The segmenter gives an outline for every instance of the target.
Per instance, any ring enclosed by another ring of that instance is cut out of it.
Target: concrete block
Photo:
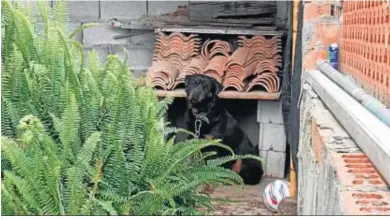
[[[152,62],[153,51],[154,50],[146,45],[111,45],[110,44],[109,49],[110,54],[117,54],[120,58],[125,59],[126,55],[125,50],[124,52],[123,47],[127,49],[129,53],[128,62],[130,66],[131,69],[138,70],[146,69],[150,67]]]
[[[178,6],[183,5],[189,5],[189,1],[148,1],[148,16],[156,16],[173,12],[177,10]]]
[[[119,20],[131,20],[138,19],[142,17],[147,15],[147,10],[146,1],[100,1],[101,16],[101,20],[103,21],[107,21],[113,18],[117,18]]]
[[[44,27],[43,23],[39,22],[38,22],[34,24],[34,29],[35,33],[44,34]]]
[[[67,36],[69,36],[71,34],[83,24],[81,23],[68,23],[68,27]],[[80,32],[73,37],[73,39],[79,41],[80,43],[83,42],[83,36],[82,32],[84,31],[82,31]]]
[[[257,114],[257,121],[263,123],[284,124],[283,119],[281,102],[279,101],[270,101],[260,100],[262,101],[258,101]]]
[[[132,74],[136,77],[145,76],[145,75],[147,71],[147,69],[143,68],[131,68]]]
[[[137,35],[136,35],[129,37],[131,44],[135,45],[138,44],[150,44],[154,47],[156,40],[156,36],[154,32],[155,31],[149,30],[151,31],[145,31],[144,33]],[[134,33],[137,33],[142,30],[135,30]]]
[[[261,123],[260,125],[259,144],[259,149],[262,150],[271,150],[279,152],[285,152],[286,150],[286,138],[285,134],[284,125],[274,124],[265,123]]]
[[[101,45],[103,46],[98,46],[87,48],[85,48],[86,65],[87,63],[88,65],[88,53],[93,50],[95,50],[98,55],[99,59],[102,65],[103,64],[104,64],[106,60],[106,58],[109,53],[109,49],[108,45]]]
[[[267,176],[271,177],[284,178],[286,154],[282,152],[268,151],[267,152],[267,162],[266,160],[267,168],[265,174]]]
[[[97,22],[99,19],[99,13],[100,15],[99,8],[99,1],[88,1],[84,0],[86,1],[69,1],[68,4],[69,12],[69,16],[70,22],[76,22],[74,23],[83,22]],[[56,4],[56,1],[54,1],[54,4]]]
[[[250,114],[248,111],[247,114],[245,116],[243,115],[238,116],[234,115],[235,119],[238,121],[239,125],[244,131],[252,143],[256,146],[258,141],[259,133],[259,128],[258,123],[255,122],[255,120],[256,114]]]
[[[37,22],[41,22],[42,20],[40,16],[39,8],[38,7],[38,3],[37,1],[21,0],[15,1],[15,0],[11,2],[16,2],[20,4],[24,7],[30,7],[28,8],[32,10],[29,12],[33,13],[31,15],[35,18]],[[46,1],[46,3],[50,6],[51,6],[51,2],[50,1]]]
[[[68,36],[79,27],[83,24],[80,23],[68,23],[68,29],[65,34]],[[44,24],[40,22],[38,22],[34,24],[34,28],[35,32],[40,34],[44,34]],[[82,42],[82,32],[81,32],[75,36],[74,37],[73,39],[78,40],[76,41]]]
[[[130,43],[128,38],[117,39],[112,38],[118,35],[128,34],[129,32],[130,31],[115,28],[111,28],[108,24],[102,24],[98,26],[85,29],[83,33],[83,42],[85,46],[89,47],[99,45],[121,45]]]
[[[267,151],[265,151],[259,150],[259,155],[263,160],[265,162],[262,162],[264,174],[268,171],[266,171],[267,169]]]

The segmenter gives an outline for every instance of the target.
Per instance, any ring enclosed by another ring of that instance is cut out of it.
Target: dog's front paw
[[[214,187],[212,185],[208,184],[207,183],[201,192],[207,194],[212,194],[214,191]]]

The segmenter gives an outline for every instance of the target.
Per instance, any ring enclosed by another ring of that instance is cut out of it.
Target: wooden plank
[[[290,196],[295,199],[296,199],[297,195],[296,190],[296,173],[294,168],[292,156],[290,156]]]
[[[280,36],[284,34],[284,31],[273,31],[261,30],[251,29],[237,28],[233,28],[213,27],[215,28],[207,27],[161,27],[155,29],[155,32],[175,32],[188,33],[209,34],[215,34],[236,35],[253,35],[274,36]]]
[[[276,1],[239,1],[233,2],[235,1],[203,2],[198,2],[190,1],[189,8],[190,20],[200,20],[207,21],[214,18],[224,17],[228,16],[229,17],[250,16],[266,14],[272,14],[276,13]]]
[[[237,24],[231,23],[226,23],[210,22],[196,21],[192,21],[185,17],[181,17],[163,16],[158,16],[160,17],[156,19],[159,21],[161,21],[169,25],[174,25],[193,26],[218,26],[237,27],[251,27],[254,25],[247,23],[241,23]]]
[[[277,100],[279,99],[280,93],[269,93],[262,91],[241,92],[233,91],[222,91],[219,95],[220,98],[225,99],[240,99],[261,100]],[[175,90],[170,91],[160,90],[155,90],[157,94],[157,96],[162,97],[168,97],[185,98],[186,96],[184,89],[177,89]]]
[[[352,138],[359,147],[367,156],[384,178],[389,185],[390,182],[390,174],[389,170],[390,158],[390,128],[388,127],[343,90],[330,80],[322,72],[315,70],[307,71],[306,82],[309,83],[335,117]]]
[[[248,19],[240,18],[242,19],[235,18],[237,19],[231,19],[213,18],[205,20],[197,20],[198,21],[206,22],[221,23],[239,24],[243,24],[262,25],[273,25],[274,23],[274,18],[268,17],[266,18],[261,18],[253,19],[247,18]],[[195,20],[191,20],[191,21],[195,21]]]

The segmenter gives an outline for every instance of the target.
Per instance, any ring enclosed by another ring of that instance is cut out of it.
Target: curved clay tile
[[[272,60],[268,59],[263,59],[265,60],[260,60],[256,66],[255,74],[261,74],[261,73],[266,71],[271,72],[275,74],[277,74],[278,68]]]
[[[174,38],[180,38],[184,40],[184,41],[188,41],[189,39],[198,37],[200,35],[196,34],[191,34],[187,36],[186,37],[183,33],[175,32],[172,33],[168,35],[164,34],[166,33],[160,32],[159,31],[157,38],[157,39],[161,39],[164,40],[169,41],[169,39]]]
[[[210,72],[214,72],[215,76],[218,77],[217,79],[220,83],[224,75],[225,70],[224,68],[228,58],[224,56],[214,56],[209,62],[205,69],[203,71],[205,74]]]
[[[208,60],[207,60],[202,56],[199,55],[191,59],[188,63],[189,64],[185,66],[177,77],[175,83],[174,88],[182,84],[184,84],[184,80],[187,75],[202,74],[208,63]]]
[[[166,61],[158,61],[153,63],[150,69],[149,67],[148,73],[147,73],[152,82],[152,86],[157,86],[162,87],[164,84],[163,89],[169,89],[173,86],[175,78],[176,78],[179,73],[179,68],[174,64],[170,62]]]
[[[270,73],[266,73],[264,74],[258,75],[253,79],[251,81],[248,85],[246,89],[246,92],[248,92],[252,90],[255,86],[260,86],[264,88],[267,92],[271,93],[275,93],[279,91],[280,83],[278,76],[274,74]]]
[[[275,55],[270,58],[268,58],[262,54],[257,53],[257,54],[254,55],[247,63],[249,64],[253,62],[258,62],[258,61],[267,59],[273,62],[273,64],[277,67],[281,67],[282,62],[282,58],[279,54]]]
[[[232,47],[228,42],[219,40],[209,40],[209,39],[205,41],[202,46],[201,51],[202,56],[207,57],[205,58],[210,59],[213,57],[217,55],[222,55],[228,57],[230,52],[232,51]]]
[[[242,82],[239,82],[241,81],[235,78],[233,78],[229,79],[225,84],[225,80],[223,86],[224,86],[223,90],[227,90],[232,89],[238,91],[242,91],[244,90],[244,86]]]
[[[267,39],[263,36],[255,36],[251,38],[247,38],[244,36],[239,36],[238,39],[238,43],[241,48],[241,46],[248,47],[252,47],[255,45],[253,44],[258,44],[263,47],[272,47],[276,45],[281,43],[281,39],[279,36],[275,36],[269,39]]]
[[[245,78],[250,75],[253,75],[255,73],[256,67],[257,66],[256,63],[251,63],[253,64],[247,65],[248,66],[244,67],[244,70],[246,74]]]
[[[243,65],[247,62],[246,61],[248,58],[249,49],[247,48],[237,48],[232,54],[229,58],[226,65],[225,69],[229,68],[229,66],[233,61],[233,63],[237,63],[241,65]]]

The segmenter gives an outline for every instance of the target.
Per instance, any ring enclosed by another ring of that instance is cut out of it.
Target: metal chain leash
[[[203,121],[207,123],[208,125],[209,123],[209,122],[208,118],[207,118],[205,113],[201,113],[196,116],[195,125],[195,133],[197,138],[201,137],[200,136],[200,132],[202,124]]]

